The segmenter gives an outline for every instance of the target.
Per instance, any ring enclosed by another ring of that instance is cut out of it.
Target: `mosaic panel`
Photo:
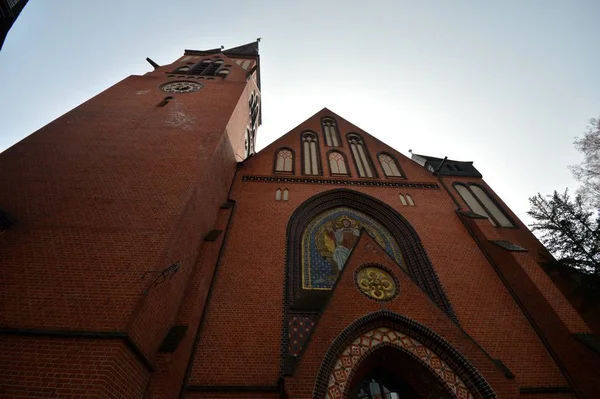
[[[460,399],[473,399],[473,395],[468,390],[464,383],[444,361],[418,341],[404,334],[385,327],[381,327],[363,334],[352,342],[342,353],[329,377],[326,399],[342,398],[346,387],[350,382],[349,378],[352,370],[362,362],[369,351],[385,344],[394,346],[401,350],[411,353],[437,375],[456,397]]]
[[[331,289],[358,239],[362,227],[400,266],[404,267],[404,262],[398,245],[387,229],[367,215],[352,209],[344,207],[340,207],[323,213],[316,217],[307,227],[303,235],[302,244],[302,289],[327,290]]]

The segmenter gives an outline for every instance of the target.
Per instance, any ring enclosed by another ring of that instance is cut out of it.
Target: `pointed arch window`
[[[326,146],[332,146],[336,147],[340,145],[339,133],[336,121],[332,118],[323,118],[321,122],[324,135],[325,135],[325,142]]]
[[[303,173],[306,175],[318,175],[320,174],[318,158],[318,146],[317,135],[312,132],[306,132],[302,134],[303,163]]]
[[[378,157],[379,161],[384,172],[387,177],[403,177],[399,167],[395,158],[390,155],[385,153],[381,153]]]
[[[488,211],[500,226],[505,227],[514,227],[508,218],[504,213],[495,203],[490,197],[485,190],[478,186],[470,183],[469,187],[476,197]]]
[[[453,185],[457,191],[473,212],[486,217],[493,226],[508,227],[514,227],[513,223],[508,218],[504,213],[491,198],[484,189],[474,184],[469,184],[467,185],[458,183]]]
[[[371,163],[366,150],[362,139],[359,135],[352,133],[347,136],[348,142],[350,146],[357,169],[360,177],[374,177],[374,175],[371,167]]]
[[[275,172],[286,172],[290,173],[293,172],[293,154],[292,150],[285,148],[280,150],[276,153],[275,168]]]
[[[348,175],[348,171],[346,163],[345,156],[341,153],[337,151],[330,151],[328,154],[328,159],[331,175]]]

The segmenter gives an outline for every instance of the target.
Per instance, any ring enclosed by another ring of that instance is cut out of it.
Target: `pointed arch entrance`
[[[497,397],[488,383],[469,361],[443,338],[427,327],[404,316],[384,310],[366,316],[356,321],[342,332],[333,343],[325,356],[317,375],[313,398],[318,399],[339,399],[344,398],[371,399],[376,397],[388,399],[405,398],[452,398],[469,399],[492,398]]]

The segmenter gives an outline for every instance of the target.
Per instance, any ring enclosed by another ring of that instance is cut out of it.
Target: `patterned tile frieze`
[[[380,347],[390,345],[411,355],[418,360],[434,373],[441,382],[459,399],[474,399],[464,383],[449,366],[446,362],[419,341],[402,333],[386,327],[380,327],[362,334],[351,343],[342,353],[330,374],[326,394],[326,399],[338,399],[347,395],[352,373],[369,354]]]
[[[241,178],[243,182],[281,183],[296,184],[336,185],[349,186],[364,186],[387,187],[415,188],[424,189],[439,189],[439,187],[436,183],[416,182],[406,182],[379,180],[361,180],[322,178],[314,178],[274,176],[257,176],[245,175]]]

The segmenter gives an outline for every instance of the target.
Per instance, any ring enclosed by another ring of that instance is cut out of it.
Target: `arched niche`
[[[312,290],[303,288],[302,278],[303,241],[304,234],[319,217],[332,210],[339,209],[348,209],[355,214],[373,221],[372,226],[380,226],[381,231],[385,231],[398,246],[401,256],[400,264],[404,264],[408,273],[416,284],[450,317],[456,321],[455,315],[417,233],[407,220],[391,207],[379,200],[364,194],[349,189],[336,189],[315,195],[300,205],[293,214],[288,222],[287,233],[285,297],[287,309],[294,308],[314,311],[318,311],[328,297],[331,290]]]

